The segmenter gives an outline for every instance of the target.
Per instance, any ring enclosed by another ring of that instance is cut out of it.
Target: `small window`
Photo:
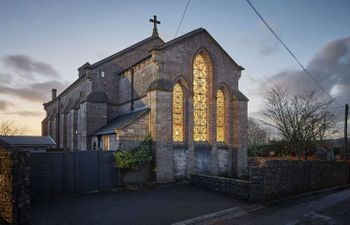
[[[102,71],[101,70],[100,75],[102,78],[105,77],[105,73],[106,72]]]

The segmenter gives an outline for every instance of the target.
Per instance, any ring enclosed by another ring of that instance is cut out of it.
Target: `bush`
[[[120,150],[113,154],[116,161],[116,167],[122,169],[134,169],[134,170],[138,169],[143,165],[151,161],[152,157],[151,155],[152,151],[152,137],[148,134],[142,142],[141,142],[139,146],[130,150],[124,150],[120,151]]]

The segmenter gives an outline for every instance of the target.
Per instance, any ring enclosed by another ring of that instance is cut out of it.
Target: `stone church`
[[[199,28],[165,43],[158,35],[157,26],[160,22],[155,17],[150,21],[154,23],[153,32],[151,36],[119,52],[92,64],[87,62],[78,69],[79,78],[58,95],[56,89],[52,89],[52,99],[43,105],[47,116],[42,122],[42,135],[49,135],[54,139],[59,147],[69,151],[129,149],[137,145],[148,134],[152,135],[154,143],[154,154],[156,179],[159,183],[187,177],[192,173],[201,173],[217,175],[243,175],[247,173],[247,107],[248,99],[239,91],[238,82],[244,68],[237,64],[205,29]]]

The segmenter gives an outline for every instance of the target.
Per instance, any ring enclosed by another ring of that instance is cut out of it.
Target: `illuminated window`
[[[217,136],[217,142],[224,142],[225,140],[225,103],[223,91],[219,90],[217,92],[217,103],[216,107],[217,115],[216,119],[217,129],[216,128]]]
[[[109,136],[107,135],[105,136],[103,136],[103,149],[104,151],[108,151],[110,148]]]
[[[207,83],[207,73],[208,69],[204,59],[201,55],[197,55],[194,61],[193,66],[193,89],[194,111],[194,141],[207,141]]]
[[[174,87],[173,92],[173,141],[176,142],[180,142],[184,141],[184,128],[183,124],[184,118],[184,106],[183,108],[184,102],[184,98],[183,91],[181,85],[177,83]]]

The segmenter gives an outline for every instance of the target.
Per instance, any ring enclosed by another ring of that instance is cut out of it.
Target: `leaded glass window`
[[[173,141],[176,142],[180,142],[184,141],[184,123],[183,125],[184,117],[184,96],[183,91],[181,86],[178,82],[174,87],[173,92]]]
[[[207,65],[203,57],[199,53],[195,58],[193,65],[193,89],[194,111],[194,116],[193,114],[194,120],[194,141],[207,141],[207,98],[208,100],[207,93],[208,86],[207,83],[207,76],[208,70]]]
[[[217,136],[217,142],[224,142],[225,140],[225,104],[224,95],[222,90],[218,90],[217,92],[217,96],[216,115],[216,120],[217,130],[216,128]]]

